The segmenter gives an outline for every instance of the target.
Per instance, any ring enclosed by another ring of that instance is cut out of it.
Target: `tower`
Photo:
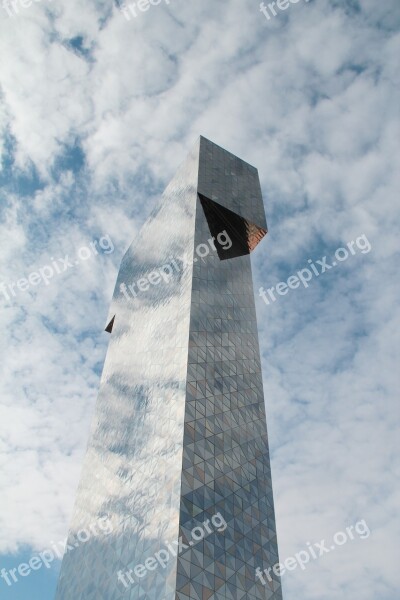
[[[74,547],[63,559],[56,600],[282,600],[280,582],[273,572],[264,586],[256,576],[257,567],[264,571],[278,562],[278,555],[260,357],[250,259],[250,252],[268,232],[257,170],[202,136],[167,187],[159,203],[122,259],[106,328],[111,335],[71,527],[69,546]],[[110,527],[91,536],[85,543],[76,543],[79,532],[97,528],[95,524],[106,520]]]

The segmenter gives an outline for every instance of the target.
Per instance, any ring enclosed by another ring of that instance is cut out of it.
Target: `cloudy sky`
[[[282,577],[285,600],[393,600],[399,588],[398,464],[395,460],[399,411],[398,284],[399,108],[400,4],[398,0],[302,0],[264,16],[257,0],[166,0],[128,20],[112,0],[67,0],[15,1],[15,5],[0,2],[0,150],[1,340],[0,473],[0,568],[12,569],[66,536],[108,340],[104,327],[119,262],[160,194],[200,133],[259,168],[270,233],[255,251],[253,259],[281,560],[325,539],[329,548],[334,535],[364,519],[371,534],[350,541]],[[53,600],[59,564],[56,560],[49,569],[39,570],[9,586],[0,578],[1,600]],[[326,256],[331,265],[336,250],[358,239],[348,257],[310,281],[266,304],[257,290],[271,288]]]

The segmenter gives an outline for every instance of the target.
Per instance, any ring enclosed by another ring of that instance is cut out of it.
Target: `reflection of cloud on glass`
[[[110,310],[109,323],[114,318],[87,455],[85,460],[71,532],[79,529],[95,515],[108,514],[114,530],[100,549],[101,561],[112,573],[136,567],[138,555],[144,560],[155,553],[166,541],[178,538],[187,365],[192,274],[191,269],[185,269],[167,285],[159,285],[131,302],[120,292],[120,283],[138,280],[144,274],[171,261],[171,257],[186,256],[190,262],[193,258],[198,162],[198,143],[164,193],[161,202],[123,258]],[[85,554],[79,550],[72,556],[64,559],[58,594],[58,600],[68,597],[73,570],[81,560],[89,560],[95,570],[94,557],[87,546]],[[175,584],[177,558],[170,560],[161,580],[157,581],[159,597],[165,597]],[[156,586],[150,575],[147,585]]]

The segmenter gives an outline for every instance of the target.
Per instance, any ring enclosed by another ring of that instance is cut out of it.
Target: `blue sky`
[[[0,293],[2,367],[0,405],[0,568],[12,569],[66,536],[108,339],[103,331],[120,259],[174,172],[200,133],[259,168],[270,233],[254,252],[254,275],[281,559],[364,519],[372,532],[367,540],[356,539],[283,578],[285,600],[343,599],[392,600],[398,591],[399,522],[397,516],[399,494],[395,487],[399,382],[397,333],[400,324],[398,272],[399,106],[400,5],[397,0],[325,0],[299,1],[267,21],[255,0],[170,0],[128,21],[111,1],[41,0],[10,18],[0,4],[0,217],[1,283],[9,285],[68,257],[73,266],[15,295]],[[270,288],[325,256],[331,261],[336,250],[365,234],[372,249],[364,253],[360,250],[330,270],[267,305],[258,294],[259,287]],[[53,600],[59,564],[56,560],[50,569],[41,569],[10,587],[0,578],[1,600]],[[78,259],[82,248],[107,237],[112,243],[84,260]]]

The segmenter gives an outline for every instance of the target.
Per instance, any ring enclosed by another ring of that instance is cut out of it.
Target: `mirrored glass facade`
[[[63,560],[56,600],[183,600],[262,599],[282,600],[280,581],[271,571],[272,581],[263,586],[254,572],[274,566],[278,557],[261,368],[250,259],[250,252],[266,233],[267,228],[257,170],[202,136],[167,188],[159,204],[122,260],[108,321],[111,336],[68,542],[70,548]],[[97,531],[83,543],[77,543],[80,531]],[[108,522],[105,532],[95,524]]]

